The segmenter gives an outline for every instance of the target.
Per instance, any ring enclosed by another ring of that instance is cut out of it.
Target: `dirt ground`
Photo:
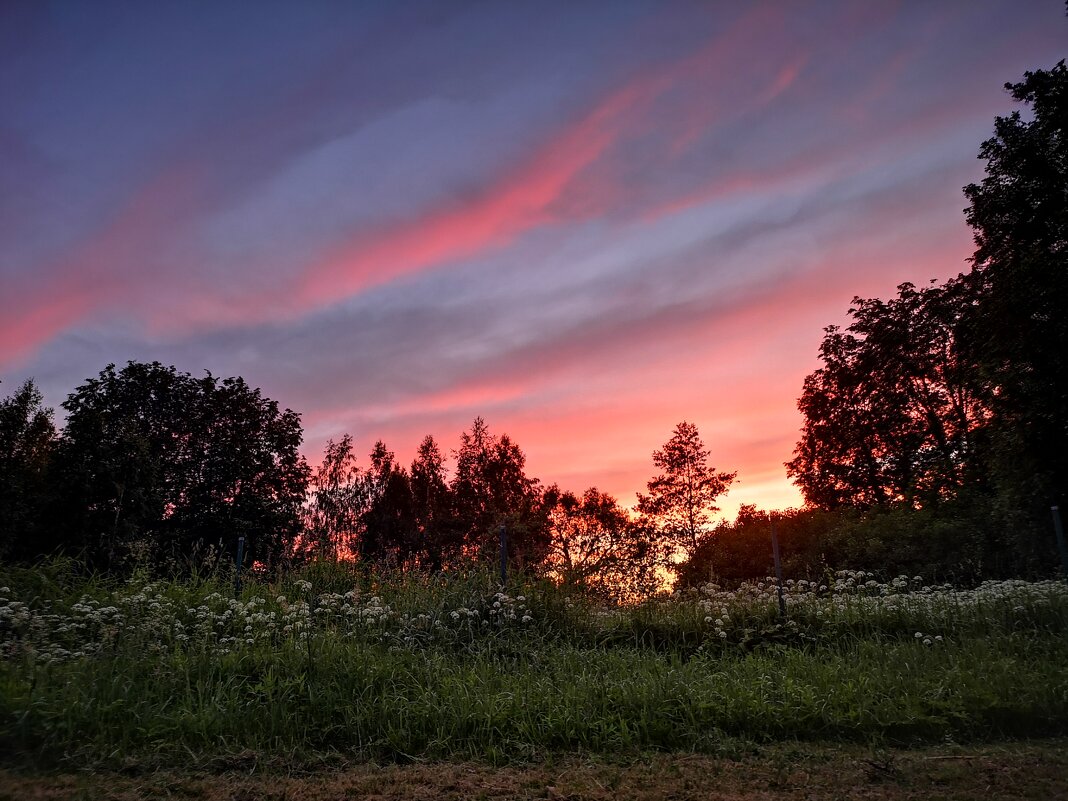
[[[423,763],[396,765],[359,764],[302,774],[265,765],[253,754],[241,755],[208,771],[42,774],[0,770],[0,800],[142,801],[146,799],[180,799],[184,801],[336,801],[354,799],[422,801],[479,800],[607,801],[621,799],[640,801],[814,799],[941,800],[1005,799],[1068,800],[1068,740],[1043,740],[971,747],[949,746],[916,750],[878,749],[842,746],[776,745],[725,758],[700,755],[637,755],[630,759],[555,757],[539,763],[499,767],[476,763]]]

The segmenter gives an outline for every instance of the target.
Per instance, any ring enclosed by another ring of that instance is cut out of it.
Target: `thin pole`
[[[1068,546],[1066,546],[1065,537],[1059,509],[1059,506],[1053,505],[1051,509],[1054,524],[1055,534],[1065,579],[1068,583]]]
[[[774,517],[771,517],[771,534],[774,563],[776,573],[779,610],[780,616],[785,617],[786,612],[783,585],[781,562],[779,545]]]
[[[234,588],[235,598],[239,597],[241,590],[241,573],[243,561],[245,541],[245,537],[241,535],[238,540]]]
[[[500,548],[500,582],[502,586],[506,584],[507,576],[507,539],[506,526],[502,524],[499,528]]]

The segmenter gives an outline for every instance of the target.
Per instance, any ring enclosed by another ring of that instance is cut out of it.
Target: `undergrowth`
[[[736,743],[803,739],[903,743],[1068,734],[1068,587],[1058,582],[997,582],[966,590],[926,585],[916,577],[878,582],[866,574],[847,573],[788,585],[783,618],[770,581],[729,590],[711,586],[629,607],[606,607],[545,582],[521,581],[500,588],[488,572],[443,576],[370,574],[324,564],[274,580],[252,579],[236,595],[229,577],[216,574],[162,582],[138,575],[125,582],[80,574],[70,563],[49,563],[32,570],[0,571],[0,751],[11,764],[164,765],[244,754],[282,754],[299,762],[334,754],[347,759],[477,758],[497,762],[535,759],[560,751],[599,753],[648,750],[717,752]]]

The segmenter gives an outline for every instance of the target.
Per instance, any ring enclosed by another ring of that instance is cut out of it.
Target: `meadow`
[[[772,579],[725,589],[712,583],[631,606],[614,606],[546,582],[517,579],[502,588],[488,571],[438,576],[366,573],[341,564],[315,564],[277,579],[248,577],[238,593],[226,572],[162,582],[140,574],[124,581],[83,575],[72,562],[54,561],[33,568],[0,570],[0,753],[8,766],[85,768],[162,767],[178,765],[325,765],[335,761],[479,760],[493,764],[529,762],[561,754],[613,755],[656,751],[730,754],[757,745],[806,741],[887,746],[984,742],[1068,734],[1068,585],[1062,581],[998,581],[967,588],[928,584],[916,575],[881,581],[869,573],[845,571],[786,583],[782,617]]]

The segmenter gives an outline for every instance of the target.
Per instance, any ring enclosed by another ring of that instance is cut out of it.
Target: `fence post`
[[[771,536],[775,570],[776,572],[779,612],[781,617],[785,617],[786,612],[784,596],[782,572],[779,545],[774,516],[771,516],[770,520],[771,524]]]
[[[241,575],[244,551],[245,538],[243,535],[238,537],[236,564],[234,584],[234,591],[235,599],[239,597],[241,592]]]
[[[507,576],[507,539],[506,526],[502,524],[499,528],[500,548],[500,582],[502,587],[506,584]]]
[[[1054,525],[1056,539],[1062,565],[1065,581],[1068,582],[1068,546],[1066,546],[1065,537],[1058,505],[1053,505],[1051,509]]]

